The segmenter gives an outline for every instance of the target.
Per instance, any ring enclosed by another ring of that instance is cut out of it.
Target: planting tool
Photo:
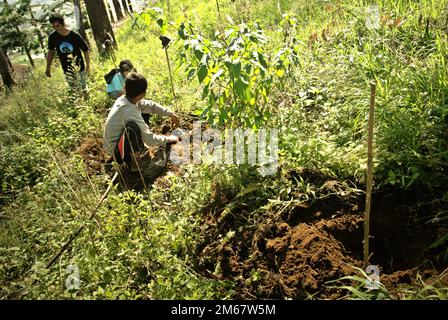
[[[168,54],[168,47],[171,42],[171,39],[168,37],[162,35],[162,36],[159,37],[160,41],[161,39],[162,47],[165,51],[166,58],[168,66],[170,79],[171,86],[172,92],[174,98],[176,97],[174,87],[170,62]]]
[[[107,33],[106,39],[103,45],[105,49],[109,54],[113,62],[115,69],[117,70],[119,69],[117,63],[115,53],[113,49],[114,41],[110,33]],[[121,83],[121,85],[124,86],[124,84],[123,79],[122,81],[120,77]]]

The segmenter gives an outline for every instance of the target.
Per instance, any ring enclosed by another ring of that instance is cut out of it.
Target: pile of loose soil
[[[207,226],[202,229],[203,243],[198,246],[196,268],[205,275],[237,282],[235,298],[250,299],[281,299],[285,298],[304,299],[312,295],[316,298],[327,299],[337,299],[347,294],[327,282],[357,273],[353,266],[362,268],[364,217],[364,198],[361,194],[328,192],[327,196],[313,202],[299,204],[287,210],[266,211],[248,221],[248,215],[254,210],[241,206],[229,214],[223,207],[233,200],[232,196],[218,190],[215,199],[211,199],[212,206],[207,207],[203,213]],[[440,226],[426,222],[441,209],[441,202],[433,195],[425,191],[400,191],[384,190],[373,195],[373,200],[370,243],[372,255],[369,263],[378,265],[381,272],[380,280],[392,293],[400,285],[414,282],[418,273],[424,278],[434,277],[448,266],[438,258],[438,252],[427,250],[428,246],[444,233]],[[305,181],[329,190],[340,189],[344,184],[320,173],[307,170],[291,174],[300,174]]]
[[[27,65],[19,64],[13,64],[14,74],[14,80],[16,84],[23,85],[25,84],[27,79],[31,73],[31,67]],[[1,77],[0,78],[0,90],[1,92],[4,88],[4,84]]]
[[[78,152],[82,157],[86,166],[87,173],[90,175],[103,173],[104,164],[109,161],[111,157],[109,156],[103,148],[103,141],[99,138],[94,138],[90,137],[85,139],[79,148]]]

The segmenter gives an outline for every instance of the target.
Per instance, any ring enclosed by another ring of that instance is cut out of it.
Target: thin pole
[[[376,90],[376,84],[371,81],[370,108],[369,112],[368,129],[368,152],[367,175],[367,180],[366,203],[365,215],[364,236],[364,265],[367,266],[369,265],[369,247],[370,219],[371,207],[372,197],[371,199],[373,180],[373,145],[374,123],[375,94]]]
[[[171,87],[173,96],[175,99],[176,95],[174,89],[173,79],[172,77],[172,73],[171,69],[170,62],[168,54],[168,48],[167,46],[163,49],[165,49],[165,53],[168,66],[170,79]]]
[[[221,15],[219,3],[219,0],[216,0],[216,3],[218,14],[219,19],[221,19]]]

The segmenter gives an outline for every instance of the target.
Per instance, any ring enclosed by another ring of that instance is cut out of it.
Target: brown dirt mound
[[[303,292],[316,292],[327,281],[349,274],[353,271],[347,264],[360,265],[360,263],[349,256],[346,251],[343,244],[334,237],[330,231],[334,228],[341,230],[352,228],[359,229],[362,225],[362,218],[357,216],[339,218],[335,221],[324,221],[314,224],[301,223],[293,228],[289,228],[284,224],[279,226],[283,229],[288,230],[284,236],[266,240],[265,249],[259,251],[266,256],[267,267],[278,272],[280,281],[284,287],[284,291],[288,297],[299,298],[303,295]]]
[[[328,281],[355,274],[356,270],[351,266],[362,267],[364,195],[359,194],[355,196],[351,190],[334,195],[334,190],[343,188],[344,184],[322,174],[307,171],[301,176],[305,181],[321,187],[321,191],[328,194],[313,202],[299,204],[287,210],[265,212],[256,217],[250,216],[252,209],[236,203],[234,195],[217,187],[208,207],[203,212],[206,225],[202,227],[203,242],[197,248],[197,269],[205,275],[235,281],[237,285],[235,297],[245,299],[281,299],[285,298],[302,299],[311,296],[326,299],[336,299],[345,295],[341,289],[332,288]],[[429,192],[409,191],[397,191],[391,196],[390,190],[376,193],[373,198],[371,229],[371,251],[373,255],[370,262],[379,266],[381,273],[380,281],[392,292],[398,285],[414,282],[417,271],[424,276],[435,275],[446,267],[446,263],[438,260],[437,252],[428,251],[427,247],[440,236],[439,226],[423,223],[440,210],[441,204]],[[229,207],[232,203],[232,211],[222,209]],[[300,173],[292,172],[291,177]]]
[[[21,84],[19,85],[25,84],[26,81],[31,72],[31,67],[27,65],[19,64],[13,64],[14,74],[14,80],[16,84]],[[1,77],[0,78],[0,91],[4,89],[4,84]]]
[[[101,174],[103,171],[104,164],[111,158],[102,147],[103,144],[101,138],[92,138],[90,137],[85,139],[79,148],[78,152],[82,157],[86,166],[88,175]]]

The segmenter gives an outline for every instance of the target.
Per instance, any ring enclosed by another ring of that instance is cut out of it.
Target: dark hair
[[[49,21],[52,25],[54,22],[58,22],[63,25],[65,24],[63,16],[61,14],[54,12],[53,14],[52,12],[49,18]]]
[[[137,72],[137,71],[134,67],[130,60],[122,60],[119,64],[119,68],[121,73],[123,74],[132,71]]]
[[[137,97],[139,95],[146,91],[148,84],[147,86],[147,81],[145,77],[144,76],[140,74],[135,72],[132,72],[127,75],[125,82],[125,87],[126,95],[131,98]]]

